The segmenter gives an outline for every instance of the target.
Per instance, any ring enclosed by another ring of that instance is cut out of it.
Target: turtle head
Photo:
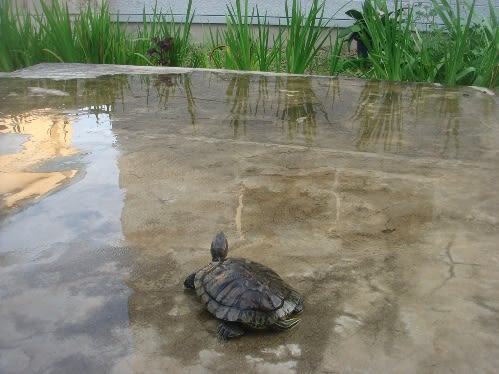
[[[211,245],[211,249],[212,261],[223,261],[226,257],[228,253],[228,242],[223,232],[219,232],[215,237],[212,242]]]

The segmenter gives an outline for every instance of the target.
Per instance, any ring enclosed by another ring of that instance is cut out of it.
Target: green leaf
[[[351,9],[347,11],[346,10],[345,14],[353,18],[358,21],[362,21],[364,19],[364,15],[359,11],[355,9]]]

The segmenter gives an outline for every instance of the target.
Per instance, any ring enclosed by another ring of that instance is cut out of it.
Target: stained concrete
[[[431,373],[466,372],[495,373],[499,364],[499,195],[494,187],[499,177],[499,103],[494,92],[466,87],[456,88],[329,78],[175,69],[69,65],[41,65],[6,76],[0,82],[0,138],[29,137],[20,151],[18,144],[8,153],[0,152],[0,169],[5,179],[17,181],[17,188],[2,193],[0,233],[0,372],[43,372],[150,372],[359,373]],[[186,275],[209,262],[209,243],[218,229],[227,232],[232,256],[246,257],[271,267],[306,297],[301,324],[287,332],[251,332],[237,340],[221,342],[215,335],[217,322],[182,285]],[[46,181],[42,190],[16,174],[29,174]],[[53,175],[67,176],[50,185]]]

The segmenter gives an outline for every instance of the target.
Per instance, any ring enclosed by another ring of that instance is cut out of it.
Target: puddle
[[[110,75],[86,79],[77,65],[47,65],[25,70],[25,78],[0,78],[0,372],[110,372],[204,372],[304,373],[315,372],[493,372],[499,365],[499,275],[499,196],[493,187],[499,177],[499,103],[496,95],[476,89],[338,79],[195,71],[150,70],[148,74]],[[182,285],[186,276],[209,261],[209,244],[218,230],[227,232],[231,254],[268,264],[306,297],[301,325],[284,333],[250,333],[237,340],[222,342],[215,337],[217,322]],[[65,74],[83,78],[61,80]]]

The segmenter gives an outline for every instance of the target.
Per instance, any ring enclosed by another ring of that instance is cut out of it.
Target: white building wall
[[[185,13],[187,8],[188,0],[109,0],[110,9],[113,14],[120,14],[120,20],[127,20],[131,22],[140,22],[142,19],[143,10],[150,14],[156,3],[159,11],[170,14],[170,10],[180,22],[185,18]],[[194,23],[209,24],[225,23],[225,16],[227,13],[227,4],[235,4],[236,0],[192,0],[192,6],[195,11]],[[352,8],[361,9],[363,1],[355,0],[326,0],[324,16],[328,18],[332,17],[334,25],[342,27],[352,24],[352,19],[345,15],[345,11]],[[257,5],[260,15],[267,14],[270,23],[276,25],[285,24],[285,8],[286,0],[274,0],[270,1],[256,0],[248,0],[248,7],[250,10]],[[477,13],[484,15],[488,15],[489,11],[488,0],[476,0],[476,7]],[[431,0],[403,0],[403,2],[416,4],[421,3],[426,3],[431,4]],[[309,8],[311,0],[301,0],[302,6],[305,10]],[[499,0],[491,0],[497,10],[499,7]],[[292,0],[288,0],[288,5],[292,4]],[[386,0],[390,3],[394,2],[391,0]],[[242,5],[245,0],[241,0]]]
[[[173,13],[175,20],[182,22],[185,18],[188,0],[107,0],[111,12],[115,16],[119,15],[120,22],[142,22],[143,10],[149,18],[156,3],[157,11],[168,14]],[[203,24],[224,24],[227,12],[227,4],[235,4],[236,0],[192,0],[192,6],[195,12],[194,23]],[[352,23],[352,19],[345,15],[345,11],[352,8],[360,9],[364,1],[358,0],[325,0],[325,17],[332,17],[332,25],[344,27]],[[261,16],[267,14],[270,23],[276,25],[285,24],[285,6],[286,0],[248,0],[248,6],[250,10],[257,5]],[[99,5],[107,1],[105,0],[58,0],[66,2],[71,13],[78,13],[80,8],[89,5]],[[40,0],[10,0],[21,8],[34,9],[38,7]],[[476,9],[479,14],[488,16],[489,12],[488,0],[476,0]],[[423,3],[431,4],[431,0],[403,0],[403,2],[417,4]],[[305,10],[309,8],[311,0],[301,0],[302,6]],[[490,0],[495,8],[497,13],[499,9],[499,0]],[[289,7],[293,0],[288,0]],[[394,0],[387,0],[390,4]],[[47,4],[51,0],[45,0]],[[448,0],[455,3],[455,0]]]
[[[235,0],[220,1],[221,0],[192,0],[192,6],[195,11],[194,23],[207,23],[216,24],[225,23],[225,16],[227,13],[227,4],[231,4],[235,6]],[[121,18],[136,22],[141,16],[145,5],[146,14],[154,8],[155,0],[111,0],[110,5],[111,11],[115,14],[119,12]],[[276,25],[285,24],[285,0],[261,1],[263,0],[248,0],[248,8],[250,13],[253,8],[257,6],[261,16],[266,14],[270,23]],[[361,8],[362,1],[354,0],[350,2],[342,0],[338,1],[330,1],[326,2],[324,16],[328,18],[334,16],[335,21],[343,22],[349,18],[345,15],[345,11],[354,7]],[[158,9],[165,13],[172,13],[181,20],[185,17],[185,13],[187,8],[188,0],[157,0]],[[311,2],[310,0],[302,0],[302,8],[308,9]],[[289,0],[289,6],[293,0]],[[245,0],[241,0],[242,5]]]

